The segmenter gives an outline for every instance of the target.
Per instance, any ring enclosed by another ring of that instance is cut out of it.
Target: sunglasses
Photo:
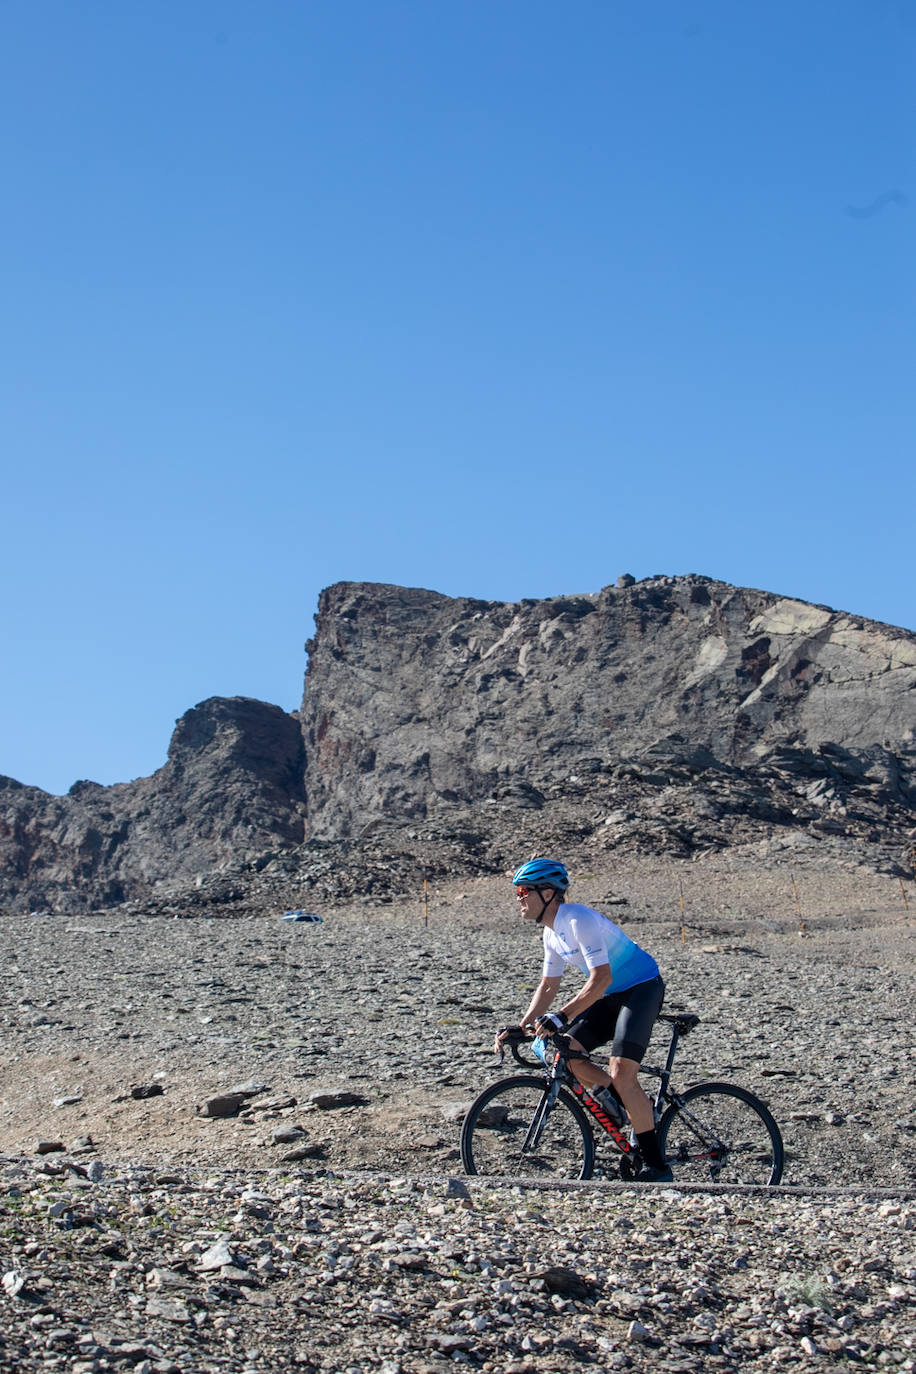
[[[527,895],[532,892],[537,892],[539,896],[542,890],[540,888],[536,888],[525,885],[516,885],[515,889],[516,895],[522,897]]]

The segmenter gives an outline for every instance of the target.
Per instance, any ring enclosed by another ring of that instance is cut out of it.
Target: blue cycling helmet
[[[547,885],[563,893],[569,886],[569,876],[563,864],[555,860],[544,858],[536,858],[526,863],[517,869],[512,879],[513,886],[526,885],[537,888]]]

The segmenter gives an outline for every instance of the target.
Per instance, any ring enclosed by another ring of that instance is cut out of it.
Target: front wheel
[[[777,1123],[764,1103],[747,1090],[731,1084],[704,1083],[680,1093],[659,1122],[658,1133],[661,1150],[673,1167],[677,1181],[765,1186],[777,1184],[782,1176],[784,1154],[782,1138]]]
[[[495,1083],[480,1094],[468,1110],[461,1129],[461,1156],[464,1169],[470,1175],[573,1179],[589,1179],[594,1163],[594,1141],[585,1114],[571,1095],[561,1088],[553,1103],[549,1101],[544,1078],[518,1076]]]

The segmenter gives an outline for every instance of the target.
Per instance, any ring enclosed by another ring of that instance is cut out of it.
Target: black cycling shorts
[[[588,1053],[612,1040],[610,1055],[641,1062],[650,1041],[653,1026],[664,1001],[665,984],[659,976],[651,980],[637,984],[619,993],[609,993],[600,998],[566,1028],[564,1034],[576,1040]]]

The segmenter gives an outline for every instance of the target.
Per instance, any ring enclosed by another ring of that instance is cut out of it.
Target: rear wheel
[[[707,1083],[698,1085],[681,1094],[663,1115],[658,1128],[660,1147],[680,1182],[705,1182],[764,1186],[777,1184],[782,1176],[784,1152],[778,1125],[766,1105],[745,1089],[730,1084]]]
[[[463,1167],[468,1174],[537,1178],[586,1179],[591,1176],[594,1163],[593,1137],[585,1114],[569,1093],[562,1089],[552,1103],[548,1103],[544,1078],[518,1076],[501,1081],[484,1090],[469,1108],[461,1130],[461,1152]]]

